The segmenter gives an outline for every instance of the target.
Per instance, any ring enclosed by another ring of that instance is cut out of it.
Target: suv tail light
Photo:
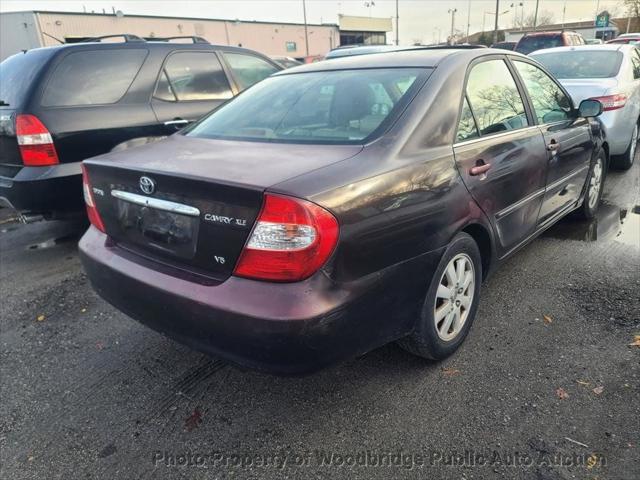
[[[627,100],[627,96],[623,94],[615,94],[611,95],[598,97],[593,97],[592,100],[597,100],[601,102],[603,106],[603,111],[607,111],[619,109],[624,107]]]
[[[303,280],[318,271],[325,263],[335,248],[338,239],[339,229],[338,223],[333,215],[316,204],[300,199],[278,195],[266,194],[263,207],[248,241],[238,261],[234,274],[238,276],[271,281],[291,282]]]
[[[106,230],[99,214],[97,210],[93,196],[92,189],[87,170],[84,164],[81,164],[83,183],[83,188],[84,198],[86,205],[87,214],[91,224],[104,233],[106,233]]]
[[[59,159],[50,133],[48,130],[36,116],[25,114],[17,115],[16,122],[16,136],[24,165],[29,166],[45,166],[59,164]]]

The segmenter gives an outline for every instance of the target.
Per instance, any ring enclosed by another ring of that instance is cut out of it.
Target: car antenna
[[[42,32],[42,34],[55,40],[59,42],[60,44],[64,44],[65,42],[56,37],[45,32]]]

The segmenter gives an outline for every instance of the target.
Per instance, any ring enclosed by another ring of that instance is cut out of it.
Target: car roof
[[[549,53],[556,53],[574,51],[578,50],[597,51],[616,51],[636,48],[632,45],[614,44],[585,44],[587,45],[570,46],[556,47],[538,50],[529,54],[532,56]]]
[[[436,67],[443,59],[454,56],[463,56],[472,58],[493,53],[503,55],[510,53],[504,50],[483,48],[459,48],[451,47],[447,48],[433,47],[407,47],[407,49],[397,50],[386,52],[336,58],[296,67],[274,74],[275,75],[321,71],[357,69],[376,68],[397,68],[401,67],[432,68]]]
[[[530,37],[545,36],[551,36],[551,35],[555,36],[560,35],[564,33],[575,33],[577,32],[569,31],[545,31],[541,32],[532,32],[525,34],[522,38]]]

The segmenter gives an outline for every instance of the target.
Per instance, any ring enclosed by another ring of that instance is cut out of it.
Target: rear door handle
[[[163,122],[165,123],[163,124],[169,126],[174,125],[182,125],[190,123],[189,120],[178,118],[175,119]]]
[[[485,162],[481,160],[477,162],[476,166],[470,168],[469,173],[472,176],[476,176],[485,174],[491,167],[491,163],[483,163]]]
[[[560,143],[555,140],[551,140],[549,144],[547,146],[547,150],[551,152],[555,152],[559,151],[560,147]]]

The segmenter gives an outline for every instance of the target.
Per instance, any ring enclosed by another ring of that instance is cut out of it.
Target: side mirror
[[[599,116],[603,111],[603,107],[601,102],[597,100],[591,99],[586,99],[581,102],[578,109],[580,116],[586,118]]]

